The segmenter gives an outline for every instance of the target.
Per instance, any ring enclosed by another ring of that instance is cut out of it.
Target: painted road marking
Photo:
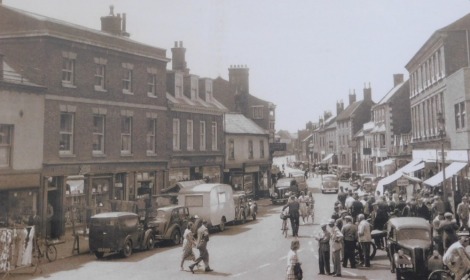
[[[266,264],[264,264],[258,267],[258,269],[260,269],[268,266],[272,264],[268,263]]]
[[[343,270],[343,272],[348,274],[352,276],[357,276],[357,274],[347,271]]]
[[[249,271],[244,271],[246,272],[237,273],[239,274],[232,275],[233,278],[241,276],[247,273]]]

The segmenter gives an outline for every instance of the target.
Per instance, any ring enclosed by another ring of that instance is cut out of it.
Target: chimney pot
[[[179,42],[181,49],[183,46],[183,41],[181,41]]]
[[[113,16],[114,16],[114,6],[112,5],[110,5],[109,9],[110,7],[110,14],[108,15]]]

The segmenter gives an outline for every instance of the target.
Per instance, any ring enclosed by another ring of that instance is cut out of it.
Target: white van
[[[189,212],[192,216],[197,215],[201,218],[207,220],[209,226],[213,227],[218,226],[221,232],[225,229],[225,224],[234,221],[235,217],[235,208],[232,189],[230,185],[215,183],[206,183],[187,187],[180,190],[178,194],[178,204],[181,206],[185,206],[189,208]]]

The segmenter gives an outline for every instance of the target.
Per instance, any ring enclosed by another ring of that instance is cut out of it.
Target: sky
[[[276,104],[276,130],[286,130],[293,132],[303,129],[308,121],[316,122],[325,111],[336,113],[336,103],[341,100],[347,108],[350,92],[355,92],[357,100],[363,100],[363,86],[371,87],[373,101],[378,102],[393,86],[393,74],[401,73],[408,79],[408,73],[405,66],[435,31],[470,13],[470,0],[238,0],[66,0],[2,0],[5,5],[98,30],[102,27],[99,17],[109,15],[109,6],[113,4],[115,13],[127,13],[127,30],[135,41],[166,49],[168,59],[175,41],[182,41],[186,51],[186,61],[191,73],[203,77],[228,79],[228,69],[233,65],[246,65],[249,69],[250,94]]]

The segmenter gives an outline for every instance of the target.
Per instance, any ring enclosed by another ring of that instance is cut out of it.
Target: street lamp
[[[444,146],[446,134],[445,129],[445,120],[444,116],[442,112],[438,112],[437,115],[437,119],[439,132],[439,136],[441,140],[441,154],[442,166],[443,180],[442,182],[443,196],[445,203],[448,203],[448,197],[446,185],[445,164]]]

